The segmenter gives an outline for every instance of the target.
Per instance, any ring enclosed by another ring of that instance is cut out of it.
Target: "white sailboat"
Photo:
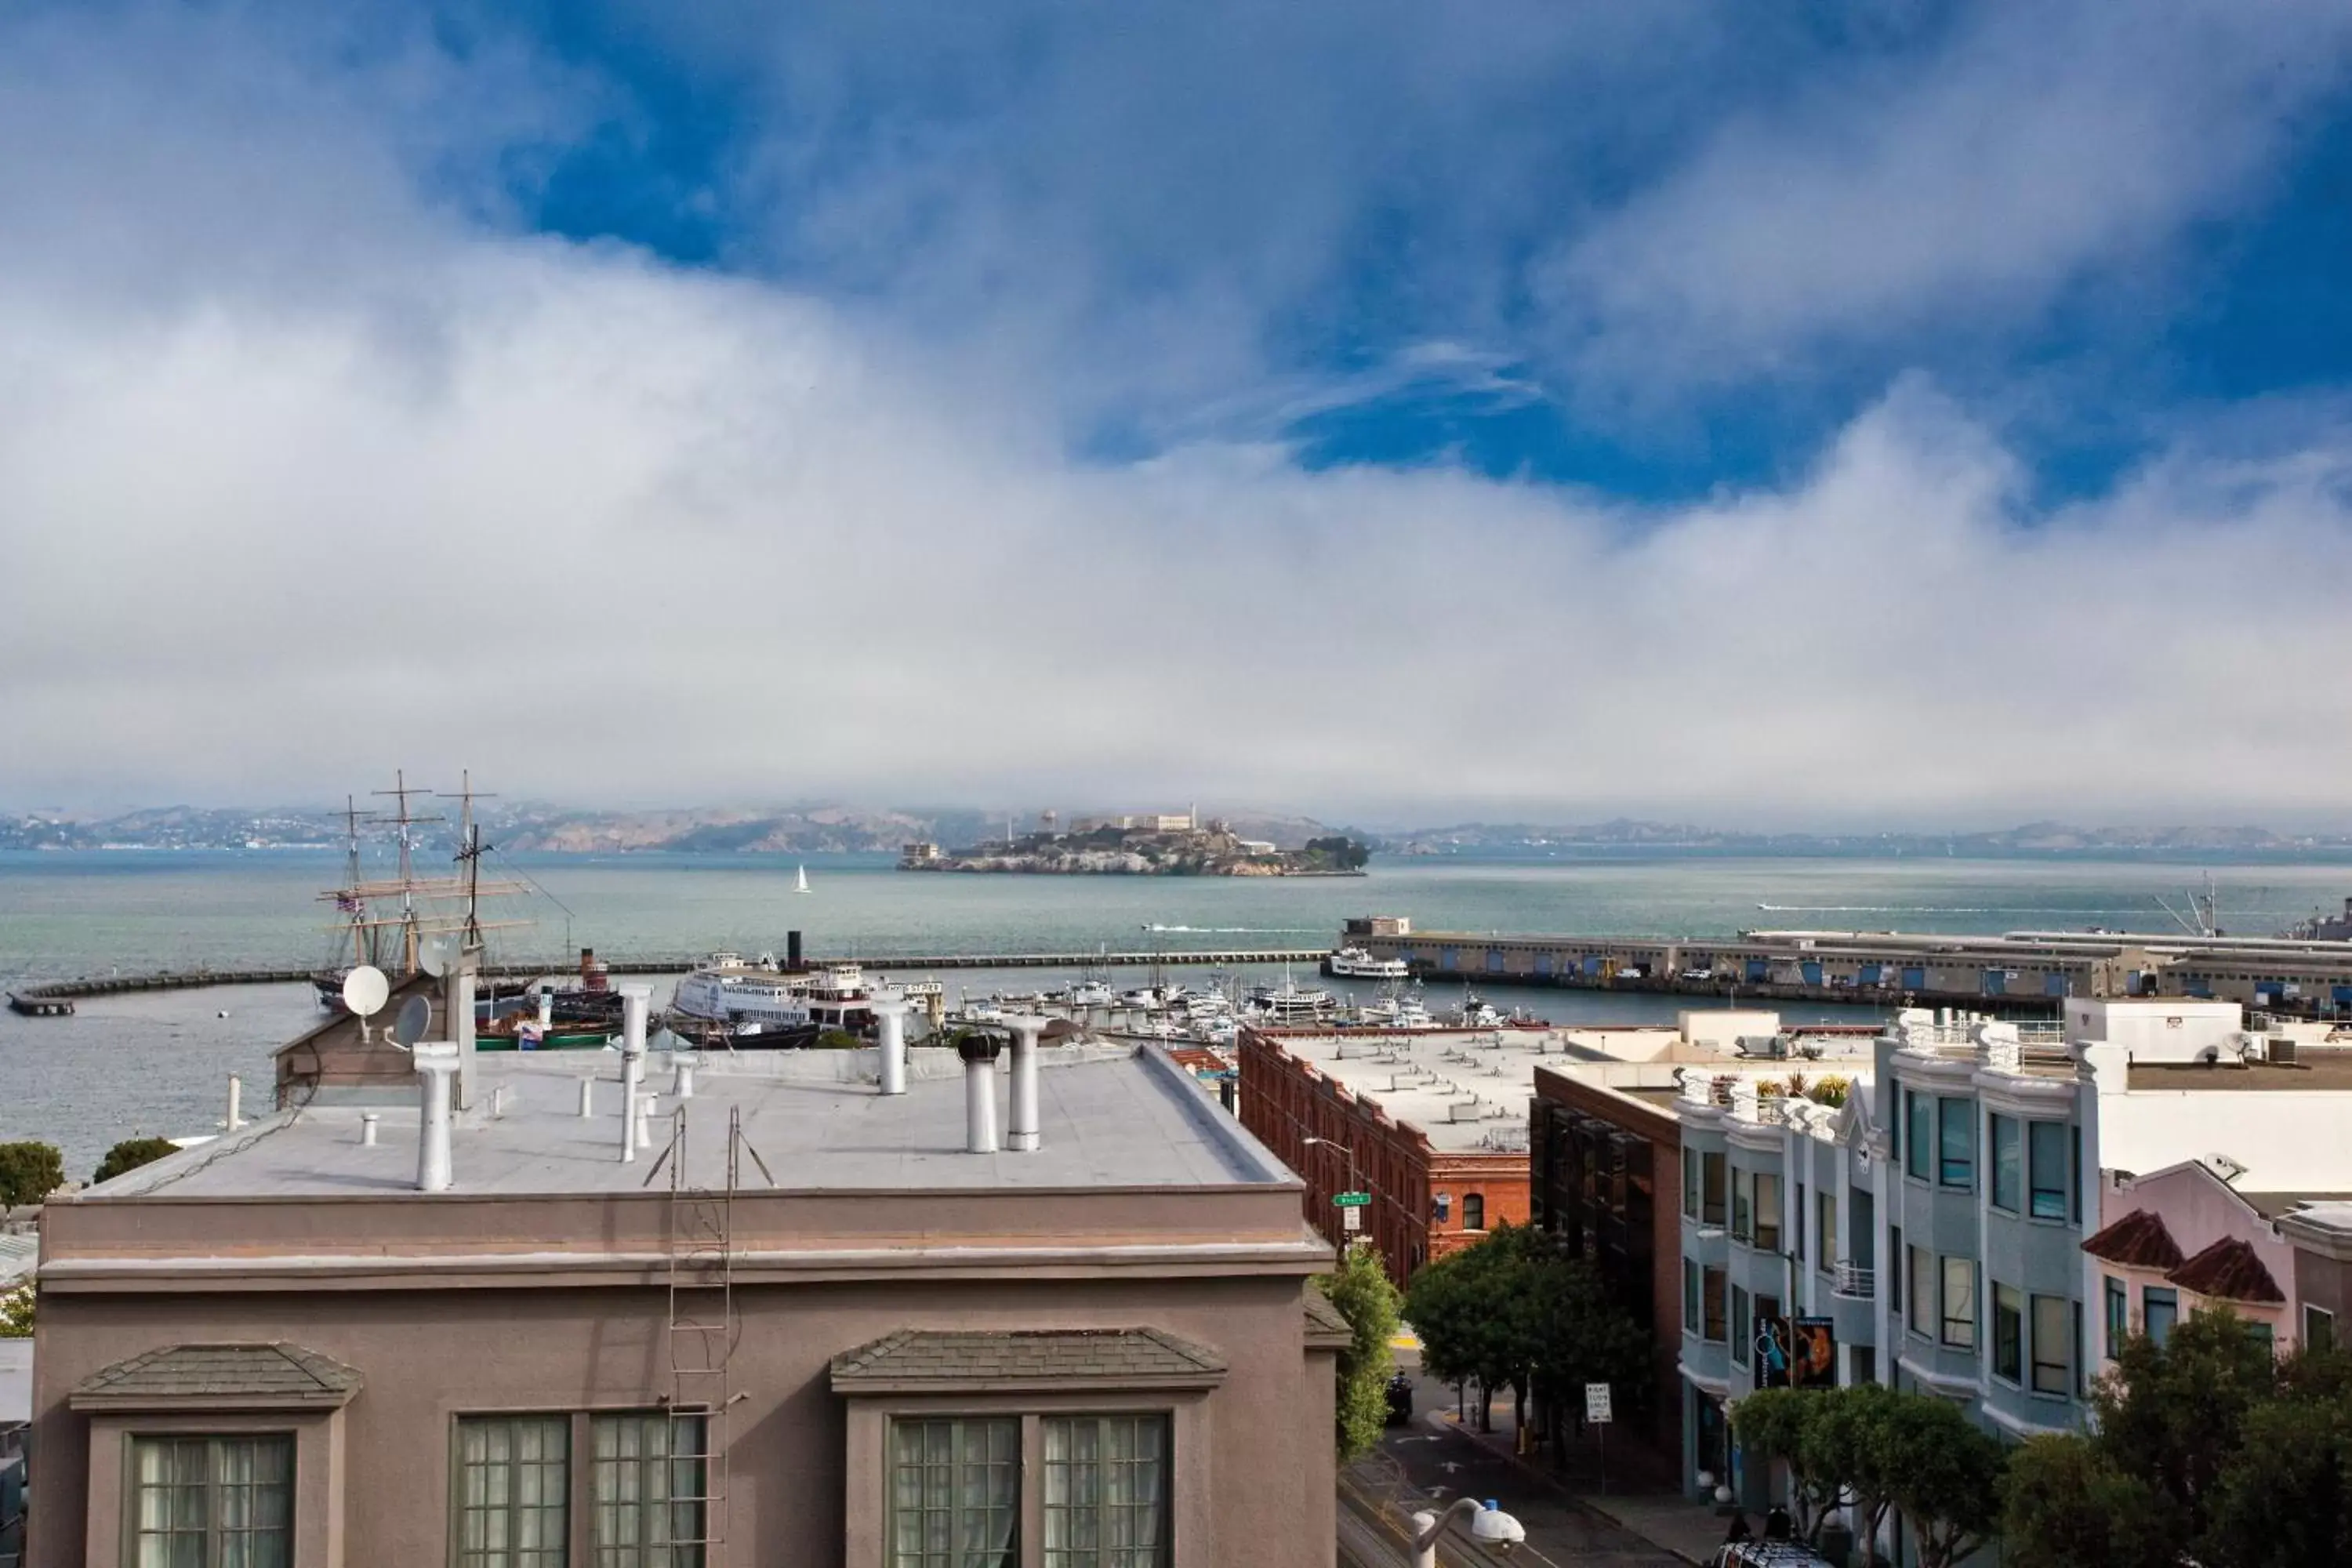
[[[800,894],[806,894],[812,891],[808,879],[804,864],[797,868],[796,883],[793,892]]]

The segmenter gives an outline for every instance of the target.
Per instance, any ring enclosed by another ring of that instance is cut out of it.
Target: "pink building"
[[[2111,1362],[2126,1335],[2143,1331],[2160,1338],[2179,1320],[2200,1309],[2223,1307],[2270,1333],[2283,1352],[2305,1338],[2305,1305],[2299,1289],[2298,1243],[2281,1228],[2315,1199],[2315,1194],[2241,1193],[2208,1163],[2192,1159],[2142,1176],[2111,1173],[2101,1184],[2100,1228],[2081,1244],[2087,1259],[2086,1298],[2098,1305],[2101,1355]],[[2332,1322],[2332,1298],[2317,1321]]]

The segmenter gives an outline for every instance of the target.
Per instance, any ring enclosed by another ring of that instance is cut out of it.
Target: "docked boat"
[[[1250,1011],[1255,1018],[1274,1025],[1310,1024],[1323,1019],[1336,1008],[1330,992],[1320,988],[1299,988],[1286,973],[1279,986],[1259,985],[1250,993]]]
[[[730,1046],[740,1048],[788,1048],[814,1045],[821,1029],[806,997],[782,973],[743,965],[738,954],[721,953],[680,980],[666,1022],[671,1032],[699,1046]]]
[[[1116,1000],[1116,994],[1106,982],[1089,979],[1080,981],[1070,987],[1066,994],[1068,1005],[1078,1007],[1110,1006]]]
[[[1360,947],[1349,945],[1339,948],[1327,956],[1323,965],[1325,972],[1333,977],[1385,981],[1405,979],[1410,973],[1409,966],[1402,958],[1378,958]]]

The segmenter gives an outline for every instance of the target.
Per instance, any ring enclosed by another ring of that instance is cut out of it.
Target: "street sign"
[[[1592,1424],[1604,1424],[1613,1421],[1612,1400],[1612,1384],[1605,1383],[1588,1383],[1585,1386],[1586,1421]]]
[[[1344,1209],[1360,1208],[1370,1203],[1370,1194],[1363,1192],[1343,1192],[1334,1195],[1332,1204]]]
[[[1348,1233],[1359,1233],[1362,1228],[1363,1209],[1360,1206],[1350,1206],[1342,1210],[1343,1219],[1343,1230]]]

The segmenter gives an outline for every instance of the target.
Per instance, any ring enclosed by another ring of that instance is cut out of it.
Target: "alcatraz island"
[[[1269,841],[1243,838],[1224,820],[1213,818],[1202,825],[1195,813],[1076,820],[1066,833],[1058,830],[1054,813],[1047,812],[1037,830],[1016,837],[1008,826],[1005,839],[950,850],[922,841],[904,845],[898,868],[902,870],[1018,873],[1023,874],[1269,877],[1288,876],[1362,876],[1369,847],[1341,834],[1309,839],[1299,848],[1285,849]]]

